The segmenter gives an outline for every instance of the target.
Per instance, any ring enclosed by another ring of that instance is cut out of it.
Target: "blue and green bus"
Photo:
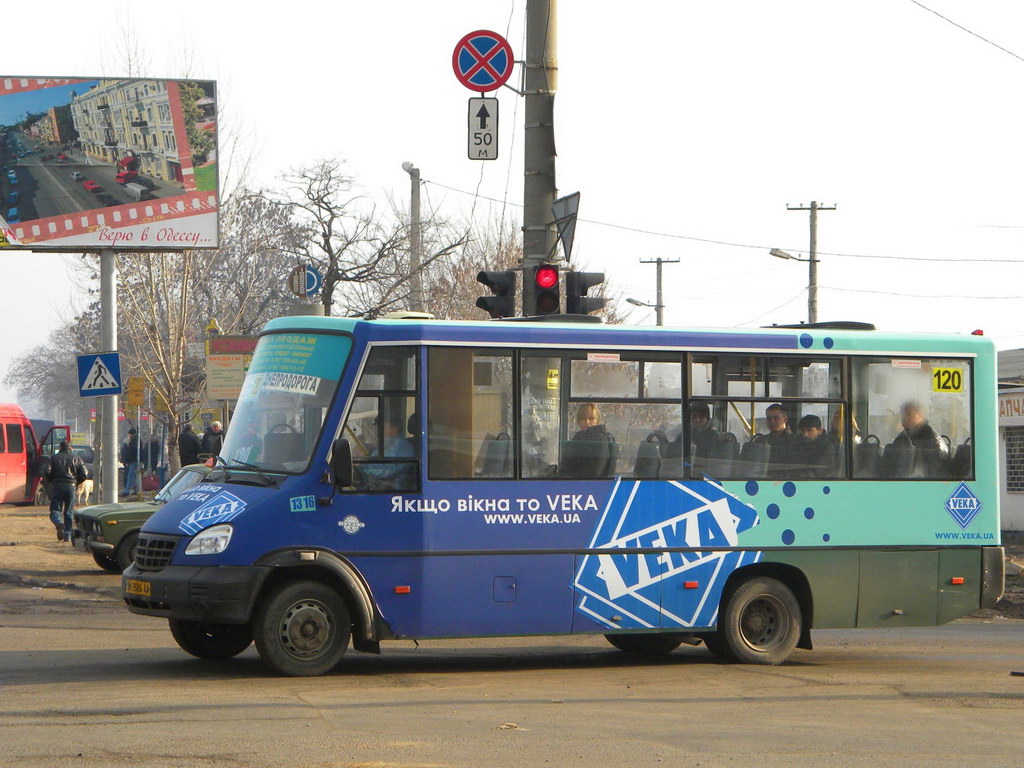
[[[938,625],[995,604],[1004,587],[997,486],[995,352],[989,339],[972,335],[907,335],[825,325],[747,330],[639,328],[568,322],[468,322],[291,317],[271,321],[262,332],[213,474],[154,513],[140,533],[135,562],[122,575],[123,598],[133,613],[167,618],[176,643],[197,658],[232,658],[254,642],[263,661],[284,675],[316,675],[336,667],[348,649],[378,653],[383,640],[499,636],[599,634],[623,652],[652,657],[700,643],[721,660],[781,664],[797,648],[811,649],[811,629]]]

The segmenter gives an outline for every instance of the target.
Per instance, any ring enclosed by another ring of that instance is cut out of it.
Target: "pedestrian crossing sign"
[[[78,378],[81,397],[85,397],[121,394],[122,390],[120,361],[118,352],[114,351],[77,356]]]

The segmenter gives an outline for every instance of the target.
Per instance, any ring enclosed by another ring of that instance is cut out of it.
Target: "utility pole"
[[[424,312],[421,266],[422,258],[422,244],[420,210],[420,170],[407,161],[402,164],[402,168],[409,174],[411,179],[410,240],[410,269],[411,273],[410,286],[410,306],[413,311]]]
[[[660,256],[656,259],[650,260],[640,260],[640,264],[656,264],[656,326],[663,326],[664,314],[663,291],[663,278],[662,265],[666,263],[678,263],[680,259],[663,259]]]
[[[97,399],[103,401],[100,411],[100,450],[101,465],[100,482],[102,490],[102,500],[104,504],[117,503],[119,494],[118,479],[118,410],[119,398],[116,394]],[[117,350],[117,266],[113,248],[100,250],[101,316],[101,349],[112,351]]]
[[[808,323],[817,323],[817,268],[818,260],[816,256],[817,230],[817,211],[822,210],[836,210],[836,206],[823,206],[813,200],[809,207],[799,206],[786,206],[789,211],[810,211],[810,238],[809,261],[808,306]]]
[[[555,153],[553,122],[554,95],[557,89],[557,0],[528,0],[526,26],[526,53],[524,69],[525,119],[523,245],[523,300],[524,314],[531,314],[536,305],[536,287],[531,278],[534,268],[550,259],[556,240],[551,208],[556,196]]]

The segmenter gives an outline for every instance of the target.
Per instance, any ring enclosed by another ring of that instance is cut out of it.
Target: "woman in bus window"
[[[579,429],[567,443],[564,449],[560,475],[578,478],[605,478],[613,476],[618,458],[618,447],[614,438],[606,429],[597,406],[592,403],[584,403],[577,409],[576,418]]]

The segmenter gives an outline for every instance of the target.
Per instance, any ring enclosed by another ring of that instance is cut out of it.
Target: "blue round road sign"
[[[453,69],[459,82],[469,89],[479,92],[486,92],[495,90],[503,85],[511,75],[514,62],[512,50],[507,40],[497,33],[485,30],[479,30],[465,35],[456,46],[452,58]]]
[[[305,274],[306,282],[305,291],[307,297],[313,297],[319,292],[322,285],[322,277],[318,270],[311,266],[306,265]]]

